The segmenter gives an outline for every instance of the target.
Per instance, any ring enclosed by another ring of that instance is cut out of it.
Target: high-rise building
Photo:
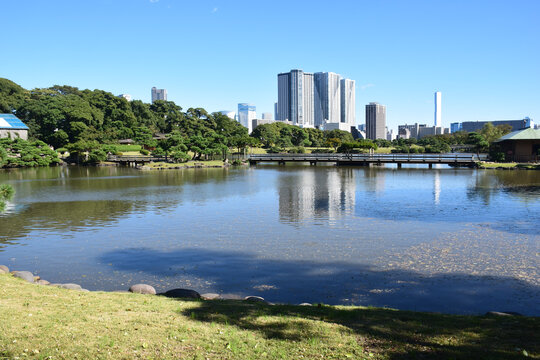
[[[386,108],[385,106],[375,102],[370,102],[366,107],[366,134],[367,138],[372,140],[379,139],[386,139]]]
[[[343,79],[339,74],[331,72],[318,72],[314,74],[304,72],[300,70],[291,70],[290,72],[278,74],[278,101],[275,105],[275,119],[281,121],[290,121],[295,125],[306,127],[313,127],[322,128],[326,126],[334,128],[346,128],[350,132],[350,126],[355,126],[355,80]]]
[[[156,101],[156,100],[160,100],[167,101],[167,90],[165,89],[157,89],[156,87],[152,87],[151,94],[152,103]]]
[[[296,69],[286,73],[282,73],[278,74],[278,91],[277,114],[276,120],[285,121],[287,120],[298,126],[307,127],[313,126],[313,99],[314,93],[313,74],[309,73],[305,73],[301,70]]]
[[[264,113],[262,113],[262,120],[273,120],[272,113],[266,112]]]
[[[239,103],[238,106],[238,122],[245,127],[248,128],[249,133],[251,133],[253,128],[252,127],[252,120],[257,118],[256,117],[256,107],[253,105],[245,103]]]
[[[315,127],[322,127],[326,122],[337,123],[341,122],[341,102],[340,75],[332,72],[319,72],[314,74],[315,91],[314,98],[314,123]]]
[[[355,125],[355,110],[355,81],[350,79],[341,79],[340,83],[341,91],[341,122],[344,123],[350,124],[351,126]]]
[[[434,95],[435,97],[435,105],[434,122],[434,126],[437,127],[442,127],[441,112],[441,92],[437,91]]]

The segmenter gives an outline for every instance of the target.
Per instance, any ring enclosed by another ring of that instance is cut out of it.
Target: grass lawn
[[[127,145],[111,144],[115,146],[118,151],[123,153],[132,152],[136,152],[138,153],[142,148],[142,146],[140,145]]]
[[[145,167],[154,168],[172,168],[186,166],[194,166],[197,164],[201,164],[204,166],[223,166],[223,163],[224,164],[222,160],[212,160],[208,161],[189,161],[185,163],[176,163],[156,162],[152,162],[148,164],[145,165]]]
[[[31,284],[0,273],[0,358],[67,359],[325,359],[510,359],[539,358],[540,319],[524,317],[455,316],[359,307],[268,305],[236,301],[182,301],[156,296],[125,293],[81,292]]]
[[[532,169],[540,169],[540,165],[536,164],[520,163],[507,163],[487,162],[480,162],[478,163],[481,168],[511,168]]]

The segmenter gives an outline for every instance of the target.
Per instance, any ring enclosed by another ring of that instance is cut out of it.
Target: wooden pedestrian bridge
[[[107,157],[107,161],[112,162],[118,163],[122,165],[133,166],[143,165],[150,162],[165,162],[169,161],[168,157],[164,156],[164,157],[153,156],[137,155],[110,155]]]
[[[395,154],[258,154],[250,155],[248,158],[250,164],[256,164],[262,162],[276,162],[279,164],[284,164],[288,162],[309,162],[311,166],[320,163],[334,163],[337,165],[358,165],[362,166],[392,164],[397,164],[398,168],[403,164],[427,164],[430,168],[435,164],[445,164],[455,166],[473,166],[476,162],[487,160],[487,154],[459,153],[429,154],[405,154],[397,153]]]

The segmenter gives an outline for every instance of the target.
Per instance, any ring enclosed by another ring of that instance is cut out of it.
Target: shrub
[[[284,152],[284,149],[280,147],[276,146],[274,146],[270,147],[267,151],[267,153],[280,153]]]
[[[89,153],[88,160],[89,163],[96,163],[100,162],[108,160],[107,159],[107,154],[104,150],[100,149],[94,149]]]
[[[304,147],[295,147],[288,150],[288,153],[297,154],[304,154],[306,152]]]
[[[320,154],[332,153],[336,152],[332,149],[328,148],[323,148],[325,149],[315,149],[310,152],[313,154]]]
[[[140,152],[142,155],[149,155],[150,153],[150,151],[146,149],[141,149]]]

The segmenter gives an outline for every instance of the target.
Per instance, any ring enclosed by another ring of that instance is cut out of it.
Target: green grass
[[[209,161],[189,161],[185,163],[175,163],[157,162],[153,162],[145,165],[145,168],[168,168],[187,167],[191,167],[201,164],[204,166],[213,166],[211,167],[218,166],[223,166],[224,164],[222,160],[211,160]]]
[[[512,168],[529,169],[533,170],[538,169],[540,169],[540,165],[536,164],[520,163],[508,163],[488,162],[478,162],[479,167],[482,168]]]
[[[524,359],[524,350],[530,358],[539,358],[539,319],[524,317],[481,317],[444,315],[359,307],[268,305],[229,301],[182,301],[156,296],[125,293],[81,292],[30,284],[6,274],[0,276],[0,358],[69,359],[371,359]]]
[[[130,152],[137,152],[137,153],[142,149],[141,145],[123,145],[113,144],[117,149],[118,151],[123,153]]]

